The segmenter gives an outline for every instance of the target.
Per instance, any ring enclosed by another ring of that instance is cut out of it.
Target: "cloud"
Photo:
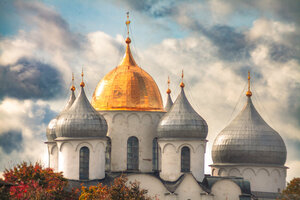
[[[10,154],[13,150],[15,150],[19,152],[23,149],[23,137],[21,132],[19,131],[12,130],[1,134],[0,137],[0,146],[2,149],[6,154]]]
[[[1,74],[0,83],[0,96],[3,100],[4,97],[13,97],[19,99],[49,99],[58,97],[61,94],[64,87],[62,83],[62,79],[61,75],[54,67],[44,63],[42,63],[33,59],[24,58],[20,58],[17,62],[12,65],[0,66],[0,76]]]
[[[164,17],[169,15],[173,13],[174,12],[173,9],[175,7],[176,1],[174,0],[165,1],[153,0],[141,0],[143,1],[137,0],[125,0],[127,1],[114,0],[115,3],[121,4],[124,6],[128,7],[133,10],[137,11],[142,12],[152,17]]]
[[[50,108],[49,104],[42,101],[22,100],[13,99],[9,98],[5,98],[0,104],[0,125],[1,129],[0,132],[0,169],[2,170],[7,167],[10,167],[21,161],[40,161],[46,164],[47,163],[46,154],[47,150],[46,145],[42,142],[46,141],[45,130],[49,120],[55,117],[57,113]]]

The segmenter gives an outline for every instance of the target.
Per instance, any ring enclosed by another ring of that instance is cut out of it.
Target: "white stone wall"
[[[191,154],[190,163],[191,164],[190,168],[193,175],[198,181],[202,181],[204,177],[204,158],[207,140],[193,139],[180,140],[176,139],[159,139],[158,141],[161,152],[161,168],[160,177],[165,180],[172,181],[176,180],[183,174],[181,171],[181,151],[182,147],[186,146],[190,148],[190,156]]]
[[[106,139],[89,139],[85,138],[70,140],[61,140],[57,137],[58,157],[58,171],[63,172],[64,177],[68,179],[79,180],[79,156],[80,148],[85,146],[89,148],[89,180],[98,179],[103,179],[105,176],[105,157]]]
[[[253,166],[233,165],[212,165],[212,176],[233,176],[242,177],[246,180],[250,181],[252,191],[271,192],[281,192],[285,188],[286,180],[286,167],[266,166]]]
[[[211,191],[214,196],[214,200],[237,200],[241,199],[239,197],[242,193],[240,188],[237,184],[230,180],[221,180],[217,182],[212,186]]]
[[[157,112],[135,111],[102,111],[98,113],[103,115],[107,121],[108,127],[108,131],[107,136],[111,138],[111,171],[115,172],[118,171],[123,171],[127,170],[127,141],[129,137],[134,136],[138,138],[139,142],[139,171],[144,172],[152,172],[152,143],[154,138],[157,137],[157,133],[156,129],[160,119],[164,114],[164,112]]]
[[[49,167],[53,169],[55,172],[58,171],[58,150],[56,142],[47,143],[48,149],[49,162],[48,163]]]
[[[151,198],[156,197],[160,200],[239,200],[239,197],[242,193],[240,188],[237,184],[230,180],[222,180],[218,181],[213,185],[211,189],[211,193],[209,194],[203,190],[194,177],[191,173],[187,173],[177,187],[173,192],[168,190],[162,183],[158,178],[152,175],[144,174],[139,174],[127,175],[128,183],[136,181],[140,183],[140,188],[148,190],[148,194]]]

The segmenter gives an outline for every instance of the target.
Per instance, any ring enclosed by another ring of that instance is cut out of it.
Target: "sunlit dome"
[[[91,103],[94,108],[99,111],[112,110],[120,110],[143,111],[164,111],[163,106],[161,95],[159,89],[157,85],[151,76],[137,65],[131,53],[130,46],[131,41],[129,37],[127,37],[126,42],[127,45],[125,54],[123,59],[119,65],[114,69],[107,74],[98,84],[94,92]]]

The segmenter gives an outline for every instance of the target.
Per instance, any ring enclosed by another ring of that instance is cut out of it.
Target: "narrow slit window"
[[[127,142],[127,169],[130,170],[138,170],[139,166],[139,143],[137,138],[132,136],[132,137],[129,138]]]
[[[112,139],[108,138],[107,143],[105,155],[105,169],[106,171],[110,171],[111,167],[111,140]]]
[[[154,138],[153,141],[153,145],[152,154],[153,152],[152,159],[153,171],[157,171],[158,169],[158,145],[157,138]]]
[[[181,172],[190,172],[190,150],[189,148],[185,146],[185,148],[184,146],[181,150]]]
[[[79,157],[80,155],[79,164],[79,176],[80,180],[88,180],[89,178],[89,151],[88,147],[83,147],[80,149],[80,153]]]

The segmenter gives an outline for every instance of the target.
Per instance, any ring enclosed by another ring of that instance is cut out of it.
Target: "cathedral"
[[[247,103],[234,120],[222,130],[214,140],[212,151],[211,175],[204,174],[205,157],[208,129],[206,121],[194,110],[185,94],[185,87],[182,74],[182,80],[180,84],[181,92],[173,103],[170,95],[171,89],[167,90],[167,99],[164,107],[159,89],[153,78],[136,63],[130,49],[131,40],[128,32],[125,54],[120,64],[102,78],[94,90],[91,103],[87,98],[84,89],[85,85],[83,74],[79,93],[76,98],[74,83],[71,88],[70,97],[65,107],[49,124],[46,131],[49,160],[49,167],[60,172],[73,184],[80,183],[91,185],[99,183],[109,184],[114,178],[124,174],[131,181],[138,181],[141,187],[148,190],[150,196],[163,200],[240,200],[263,199],[276,199],[285,186],[287,169],[285,165],[287,153],[284,141],[279,134],[266,123],[257,111],[251,99],[252,94],[250,86],[250,73],[248,73],[248,90],[246,94]],[[131,21],[127,20],[127,29]]]

